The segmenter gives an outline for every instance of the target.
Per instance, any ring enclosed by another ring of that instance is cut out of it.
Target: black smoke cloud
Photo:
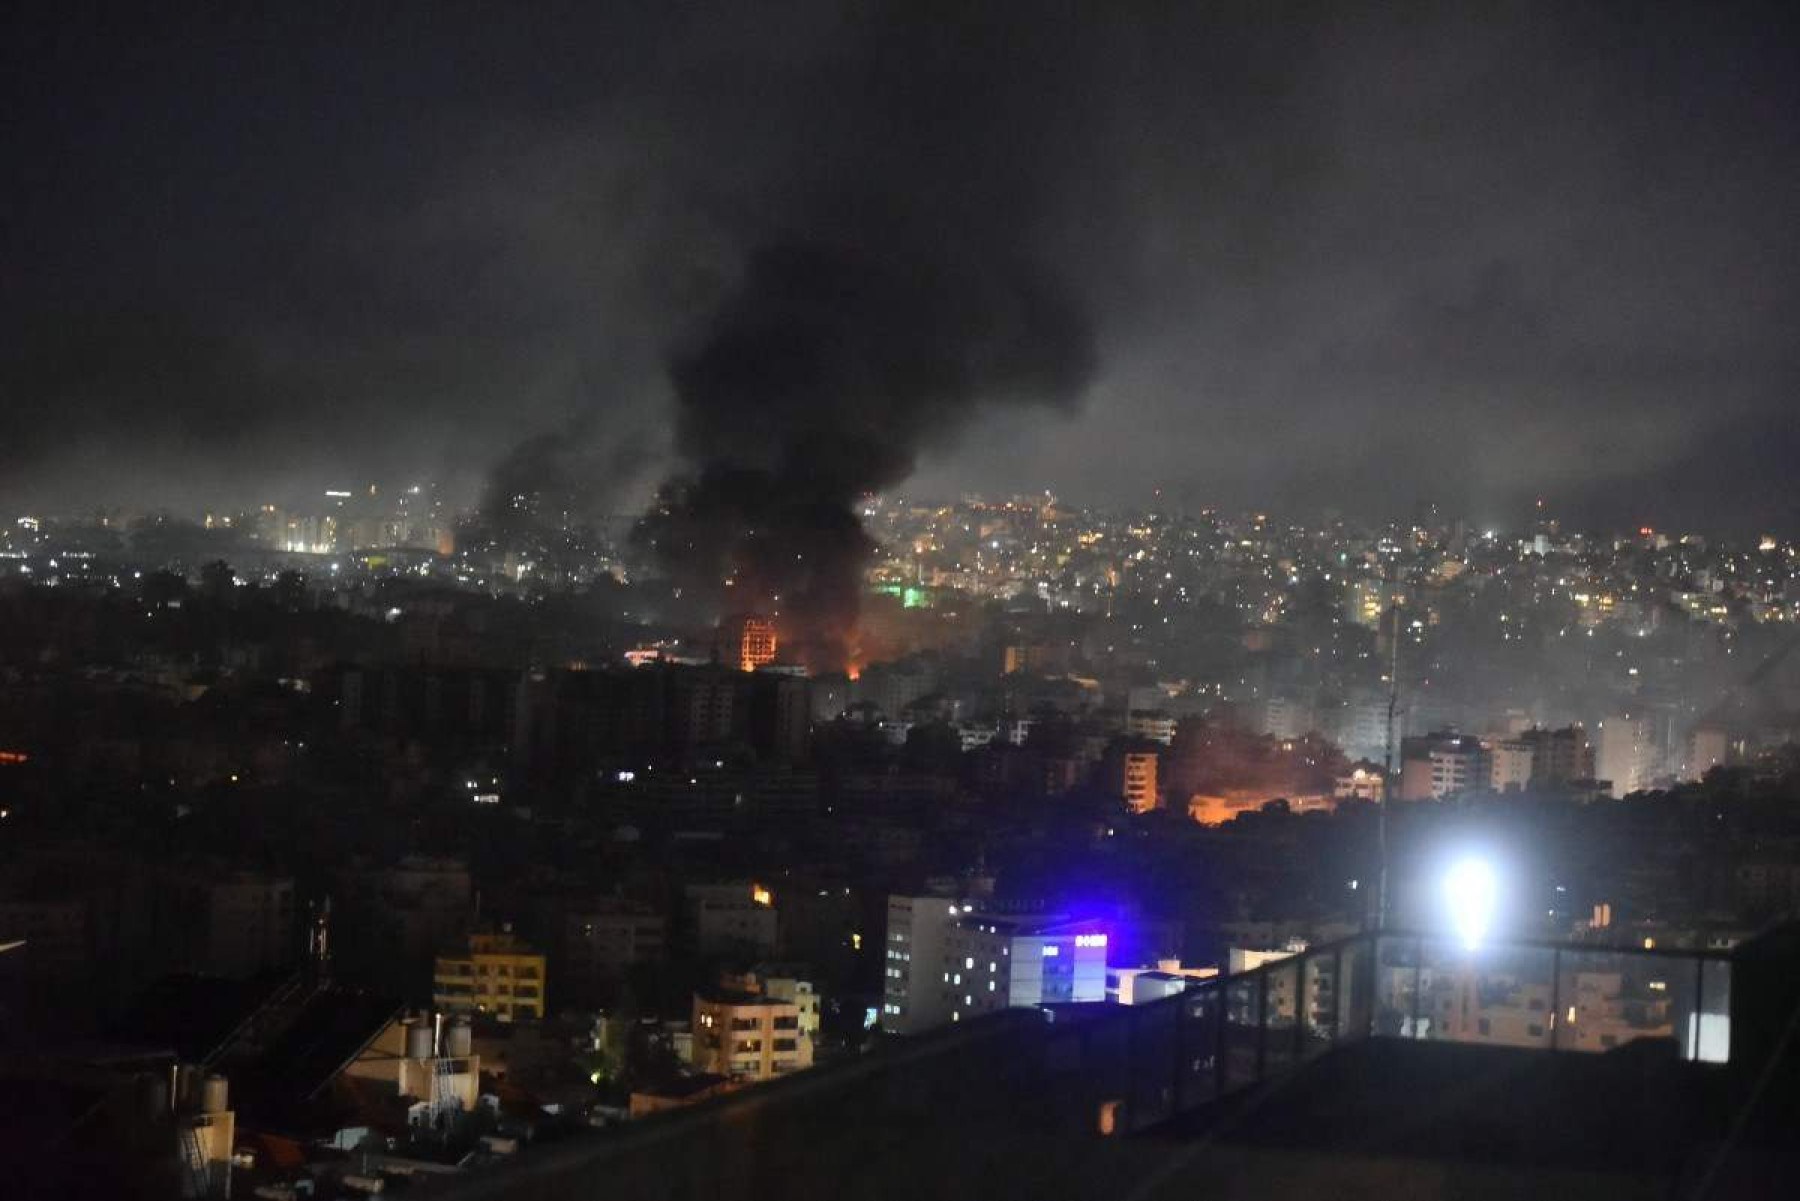
[[[1071,218],[1105,205],[1094,181],[1105,178],[1098,106],[1081,94],[1099,71],[1094,49],[1052,23],[1033,31],[990,13],[932,23],[899,5],[871,9],[794,79],[787,136],[731,285],[671,354],[676,466],[639,535],[665,571],[702,609],[775,612],[789,645],[813,667],[840,667],[850,655],[864,565],[872,548],[854,513],[858,499],[909,479],[922,453],[950,448],[977,413],[1073,405],[1096,370],[1093,322],[1070,277]]]
[[[639,473],[645,457],[645,445],[640,435],[615,431],[603,438],[594,430],[592,417],[579,417],[564,428],[531,436],[518,443],[493,466],[483,487],[470,533],[502,551],[541,548],[573,536],[592,537],[603,523],[618,515],[613,511]]]
[[[783,631],[815,666],[839,667],[851,649],[862,571],[871,546],[854,513],[858,498],[908,479],[923,448],[947,443],[963,430],[979,404],[1065,404],[1077,396],[1094,366],[1087,318],[1013,245],[961,246],[947,235],[917,244],[902,243],[891,229],[884,238],[840,246],[802,239],[774,242],[755,251],[740,283],[695,345],[673,360],[677,448],[692,467],[668,481],[642,535],[667,572],[698,598],[781,615]]]
[[[355,6],[321,2],[274,12],[163,5],[95,18],[92,6],[26,2],[0,42],[0,136],[9,169],[0,202],[0,503],[70,508],[101,501],[214,509],[432,473],[463,501],[521,440],[587,423],[602,488],[617,430],[656,430],[631,507],[676,463],[698,479],[711,443],[688,444],[669,361],[697,356],[747,292],[751,265],[782,245],[919,264],[920,278],[1014,278],[1089,315],[1096,368],[1079,411],[1053,421],[1032,405],[980,403],[960,438],[923,435],[911,488],[923,493],[1052,489],[1078,503],[1144,504],[1152,486],[1191,502],[1405,515],[1420,501],[1502,523],[1543,495],[1565,519],[1745,532],[1800,529],[1791,477],[1800,312],[1800,17],[1792,4],[1591,6],[1507,1],[1479,7],[1310,3],[1156,5],[788,3]]]

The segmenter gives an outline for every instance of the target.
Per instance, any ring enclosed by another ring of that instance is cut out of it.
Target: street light
[[[1469,857],[1456,862],[1444,876],[1443,887],[1453,926],[1467,948],[1473,950],[1485,939],[1491,928],[1497,900],[1497,877],[1491,864],[1480,858]]]

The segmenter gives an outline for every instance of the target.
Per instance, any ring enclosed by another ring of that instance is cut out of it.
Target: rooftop
[[[1786,1196],[1799,1167],[1790,1122],[1800,1100],[1800,1070],[1790,1029],[1800,995],[1800,936],[1780,932],[1732,956],[1645,955],[1670,981],[1687,968],[1697,981],[1668,1028],[1591,1055],[1553,1036],[1536,1046],[1476,1045],[1451,1037],[1459,1028],[1391,1019],[1380,997],[1386,986],[1431,970],[1431,940],[1413,935],[1360,936],[1143,1006],[1009,1010],[851,1060],[533,1154],[528,1174],[501,1170],[455,1182],[443,1195],[454,1199],[615,1197],[742,1198],[769,1196],[980,1198],[1003,1196],[1134,1201],[1205,1197],[1545,1197]],[[1729,970],[1729,1061],[1698,1033],[1708,1006],[1706,982]],[[1522,955],[1546,954],[1558,980],[1577,974],[1593,948],[1497,947],[1511,973]]]

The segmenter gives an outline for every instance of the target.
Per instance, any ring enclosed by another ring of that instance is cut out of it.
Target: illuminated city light
[[[1471,949],[1478,947],[1490,932],[1498,896],[1497,877],[1491,864],[1479,858],[1466,858],[1455,863],[1444,876],[1443,887],[1453,926],[1466,948]]]

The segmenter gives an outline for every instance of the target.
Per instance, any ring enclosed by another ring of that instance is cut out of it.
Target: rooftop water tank
[[[432,1023],[429,1016],[408,1020],[406,1027],[406,1054],[408,1058],[421,1060],[434,1058],[434,1039]]]

